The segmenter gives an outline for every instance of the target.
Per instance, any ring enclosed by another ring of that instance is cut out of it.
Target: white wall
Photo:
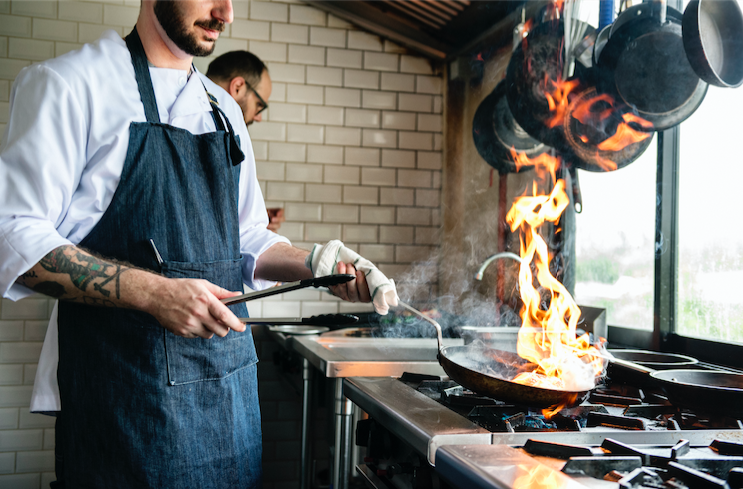
[[[442,78],[435,73],[428,61],[317,9],[298,2],[267,2],[234,0],[235,20],[219,41],[215,55],[235,49],[249,49],[267,62],[274,85],[264,123],[250,126],[262,189],[268,205],[286,207],[286,221],[279,231],[300,247],[339,238],[376,263],[390,276],[400,280],[413,262],[424,260],[438,247],[442,153]],[[47,487],[53,476],[54,419],[28,413],[31,390],[52,301],[39,295],[16,303],[3,299],[0,305],[0,487],[25,488]],[[22,0],[0,2],[0,130],[4,131],[8,116],[8,98],[13,79],[24,66],[62,54],[98,38],[101,32],[110,28],[125,36],[136,21],[140,1],[117,0],[89,2]],[[253,316],[286,316],[368,310],[366,306],[342,303],[313,289],[249,305]],[[198,69],[205,71],[209,58],[196,61]]]

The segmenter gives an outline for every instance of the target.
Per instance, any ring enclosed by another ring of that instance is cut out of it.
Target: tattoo
[[[55,298],[59,298],[63,296],[66,292],[63,285],[56,282],[46,281],[45,282],[41,282],[32,287],[33,290],[42,294]]]
[[[111,291],[103,288],[113,280],[115,285],[115,297],[120,299],[120,275],[126,270],[118,263],[108,263],[96,257],[68,247],[59,247],[48,254],[38,263],[49,272],[68,274],[75,287],[82,291],[86,291],[91,282],[96,281],[93,286],[94,290],[106,297],[110,297]],[[70,257],[64,252],[70,250],[74,253]],[[104,279],[100,282],[96,282],[100,279]]]
[[[98,306],[113,307],[117,307],[116,304],[109,300],[100,298],[95,298],[87,296],[82,296],[82,302],[87,305]]]
[[[29,270],[29,271],[23,274],[22,274],[20,278],[24,279],[31,278],[38,278],[38,276],[35,271],[31,270]]]

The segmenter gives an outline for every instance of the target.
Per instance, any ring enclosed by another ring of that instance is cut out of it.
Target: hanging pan
[[[611,31],[609,38],[601,51],[598,61],[598,91],[611,95],[637,112],[641,118],[652,123],[651,131],[660,131],[673,127],[688,118],[700,105],[706,94],[708,84],[697,75],[687,59],[682,33],[682,14],[671,8],[667,8],[663,0],[633,6],[621,13]]]
[[[550,101],[556,89],[554,81],[563,79],[564,63],[564,25],[562,21],[550,20],[537,25],[514,51],[509,62],[506,77],[506,97],[513,116],[520,126],[535,139],[561,151],[567,148],[560,120],[555,120],[556,115],[550,106]],[[576,20],[571,22],[571,30],[584,32],[584,37],[595,37],[595,29],[587,24]],[[577,77],[572,80],[581,83]]]
[[[550,148],[542,143],[532,138],[515,120],[505,97],[506,87],[505,82],[501,81],[489,95],[482,101],[477,110],[473,122],[473,137],[476,148],[485,161],[501,174],[510,173],[531,169],[532,165],[519,168],[515,165],[512,150],[524,154],[531,159],[543,153]]]
[[[564,129],[566,141],[575,157],[571,160],[577,168],[595,172],[612,171],[626,166],[634,161],[650,146],[654,134],[645,131],[650,127],[649,123],[639,120],[629,123],[625,119],[625,115],[634,112],[624,104],[617,104],[613,97],[607,94],[599,94],[594,87],[590,87],[572,99],[565,113]]]
[[[737,87],[743,84],[743,15],[737,0],[692,0],[686,7],[683,17],[683,38],[686,55],[691,66],[700,78],[710,84],[721,87]]]

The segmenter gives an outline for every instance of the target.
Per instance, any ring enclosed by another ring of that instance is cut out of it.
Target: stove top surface
[[[445,377],[405,374],[399,379],[346,378],[344,389],[348,398],[415,450],[450,481],[460,481],[454,486],[508,489],[542,488],[546,476],[550,480],[549,489],[584,487],[623,489],[730,489],[743,488],[743,424],[740,420],[672,406],[661,392],[617,383],[606,383],[593,390],[588,400],[579,406],[561,411],[553,418],[545,418],[539,409],[508,404],[469,392]]]

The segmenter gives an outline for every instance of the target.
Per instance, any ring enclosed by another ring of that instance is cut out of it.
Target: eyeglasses
[[[259,114],[268,108],[268,104],[251,85],[246,81],[245,82],[246,86],[253,92],[258,99],[259,101],[259,108],[255,115]]]

